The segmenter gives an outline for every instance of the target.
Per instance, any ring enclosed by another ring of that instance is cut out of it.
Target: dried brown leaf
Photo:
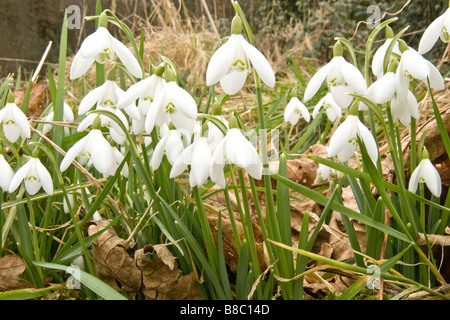
[[[151,259],[146,256],[145,251],[149,248],[144,248],[142,249],[136,250],[135,255],[136,265],[142,273],[143,285],[142,292],[148,300],[196,300],[200,299],[200,292],[198,288],[198,284],[194,272],[186,275],[181,275],[181,271],[177,267],[171,268],[160,258],[156,259]]]
[[[120,238],[117,234],[114,228],[110,227],[97,238],[92,245],[92,253],[94,260],[94,266],[97,277],[114,288],[119,291],[122,289],[126,290],[131,296],[140,290],[142,283],[142,277],[141,272],[137,267],[133,258],[131,258],[125,247],[125,240]],[[88,228],[88,234],[91,235],[105,228],[110,224],[111,220],[103,220],[96,222],[91,222]]]
[[[5,291],[20,289],[29,288],[36,288],[33,284],[24,279],[20,277],[26,268],[26,264],[22,258],[18,256],[14,255],[7,255],[0,258],[0,292]]]
[[[49,85],[47,81],[42,81],[44,82],[36,83],[32,82],[28,104],[27,115],[28,117],[37,118],[41,115],[49,103],[51,99]],[[20,108],[24,100],[28,84],[27,84],[21,88],[14,91],[15,102]]]

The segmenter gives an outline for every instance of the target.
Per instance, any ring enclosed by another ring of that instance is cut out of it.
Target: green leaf
[[[88,288],[97,294],[101,297],[106,300],[126,300],[128,299],[119,293],[114,289],[102,281],[95,277],[90,274],[83,271],[78,268],[70,267],[58,264],[45,262],[36,262],[32,262],[37,266],[64,271],[71,274],[75,278]]]

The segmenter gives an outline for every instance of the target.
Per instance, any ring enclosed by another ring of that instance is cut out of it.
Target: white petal
[[[386,41],[376,50],[372,60],[372,70],[373,74],[379,78],[383,75],[384,61],[386,53],[386,51],[388,47],[392,41],[392,38],[388,39],[386,39]]]
[[[426,82],[429,74],[429,66],[428,61],[418,54],[418,53],[411,49],[404,51],[402,57],[404,69],[413,77]]]
[[[170,172],[170,178],[174,178],[178,176],[187,169],[187,167],[191,162],[191,160],[193,152],[193,144],[191,144],[183,150],[179,157],[176,160]]]
[[[440,197],[441,194],[442,184],[440,176],[437,170],[434,166],[429,159],[423,159],[421,162],[423,163],[422,167],[421,172],[423,176],[421,176],[425,179],[427,187],[428,187],[431,193],[437,197]]]
[[[275,75],[273,70],[270,64],[264,55],[256,48],[249,43],[241,36],[240,41],[248,59],[250,60],[252,65],[264,83],[272,89],[275,85]]]
[[[226,140],[222,139],[217,146],[212,156],[212,163],[210,167],[210,179],[222,188],[226,188],[226,182],[223,170],[224,170],[225,162],[225,151],[224,149]]]
[[[384,104],[392,99],[395,92],[395,73],[391,72],[387,72],[387,73],[372,84],[368,89],[367,95],[369,99],[378,104]]]
[[[125,108],[125,107],[135,103],[137,99],[144,97],[145,97],[148,90],[150,81],[151,81],[151,77],[157,75],[153,75],[140,81],[139,81],[129,87],[123,95],[121,95],[117,103],[117,107],[120,108]]]
[[[0,186],[4,191],[8,191],[9,187],[9,186],[14,175],[14,172],[10,166],[8,162],[7,162],[2,154],[0,154]]]
[[[42,187],[47,194],[53,194],[53,183],[52,178],[48,171],[42,164],[38,158],[36,162],[36,167]]]
[[[153,152],[153,153],[150,164],[151,168],[154,170],[158,169],[160,165],[165,151],[167,138],[167,134],[158,142]]]
[[[88,135],[81,139],[70,148],[67,152],[62,161],[60,165],[60,171],[63,172],[66,170],[73,161],[77,155],[81,153],[84,150],[85,146],[86,142],[87,144],[89,137],[89,133]]]
[[[284,120],[285,122],[289,122],[292,124],[290,125],[295,125],[298,121],[300,117],[299,113],[296,112],[296,107],[295,103],[292,98],[286,106],[284,113]]]
[[[349,115],[342,124],[337,128],[335,132],[331,138],[329,143],[328,156],[331,157],[335,156],[349,145],[349,140],[355,137],[353,135],[352,121]]]
[[[345,109],[348,108],[354,98],[352,96],[348,94],[352,91],[349,86],[339,85],[335,86],[330,86],[330,90],[332,97],[335,102],[341,109]]]
[[[32,163],[30,163],[29,161],[21,167],[14,175],[11,181],[9,188],[9,193],[11,193],[15,191],[19,186],[20,184],[27,175]]]
[[[89,147],[89,151],[91,155],[91,159],[95,168],[101,173],[105,174],[110,172],[114,165],[114,156],[112,148],[108,141],[104,137],[100,130],[92,130],[91,133],[94,132],[92,138],[92,142]]]
[[[428,62],[429,66],[429,76],[430,86],[432,89],[439,90],[443,90],[445,89],[445,85],[443,77],[437,68],[430,62]]]
[[[311,79],[308,84],[306,88],[304,93],[304,97],[303,101],[306,102],[308,101],[314,96],[321,86],[323,82],[327,76],[332,66],[331,61],[330,62],[318,70]]]
[[[417,190],[418,185],[420,177],[420,173],[422,165],[422,161],[416,168],[411,175],[409,182],[408,190],[413,193],[415,193]]]
[[[26,116],[23,112],[21,112],[23,111],[16,106],[12,109],[17,127],[20,129],[21,136],[29,139],[31,134],[30,128],[28,120]]]
[[[430,51],[440,36],[442,28],[443,29],[445,16],[448,11],[448,8],[447,11],[432,22],[426,29],[423,34],[419,43],[418,52],[418,53],[422,55]]]
[[[363,76],[359,69],[352,64],[348,62],[342,57],[341,58],[340,69],[343,76],[345,80],[354,92],[361,94],[366,94],[367,88],[366,81]]]
[[[374,163],[375,162],[376,162],[378,158],[378,147],[374,138],[372,134],[368,128],[358,119],[358,133],[360,137],[366,148],[368,154]]]
[[[208,87],[218,82],[228,71],[230,69],[236,46],[236,35],[231,35],[227,42],[217,49],[211,58],[208,65],[206,73],[206,80]]]
[[[70,79],[73,80],[78,78],[85,74],[95,60],[95,58],[93,57],[84,57],[79,53],[81,52],[77,52],[72,62],[70,70]]]
[[[142,78],[142,70],[137,60],[129,49],[121,42],[112,36],[110,34],[110,39],[111,45],[114,51],[125,67],[131,74],[137,78]]]
[[[86,37],[82,43],[78,52],[85,58],[95,58],[95,56],[106,49],[110,47],[110,38],[109,40],[110,35],[109,31],[105,27],[100,27],[94,32]]]
[[[224,92],[228,94],[229,95],[233,95],[237,93],[244,85],[247,77],[247,69],[243,70],[244,71],[239,71],[233,68],[230,72],[225,75],[220,79],[220,83]]]
[[[107,87],[105,82],[104,84],[90,91],[82,100],[78,108],[78,114],[80,115],[85,113],[88,111],[97,103],[102,99],[105,93]]]

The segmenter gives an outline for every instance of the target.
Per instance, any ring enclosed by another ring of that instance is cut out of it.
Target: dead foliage
[[[176,264],[176,259],[171,253],[165,245],[148,245],[141,249],[137,250],[131,255],[124,239],[120,238],[113,227],[108,227],[94,242],[92,246],[92,252],[96,277],[103,281],[118,291],[125,290],[129,296],[134,296],[139,293],[143,294],[147,300],[168,300],[199,299],[198,281],[194,273],[183,275]],[[111,222],[111,220],[103,220],[96,222],[92,221],[87,224],[88,234],[91,235],[106,228]],[[156,257],[149,257],[150,253],[156,255]]]
[[[29,98],[28,103],[27,114],[26,112],[27,117],[35,118],[39,118],[50,102],[51,100],[50,91],[48,81],[44,81],[37,83],[31,81],[31,86]],[[13,93],[15,98],[15,102],[18,107],[21,108],[25,98],[28,86],[26,83],[22,88],[16,89]]]
[[[31,283],[21,277],[26,268],[26,264],[24,260],[20,257],[15,255],[6,255],[0,258],[0,292],[28,288],[35,288],[35,286]]]

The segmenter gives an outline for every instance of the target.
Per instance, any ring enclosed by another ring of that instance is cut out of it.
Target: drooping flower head
[[[402,52],[400,61],[396,73],[396,89],[399,94],[406,95],[411,80],[414,79],[420,80],[427,84],[429,80],[431,89],[440,90],[445,89],[444,79],[439,71],[431,62],[426,59],[415,50],[407,45],[403,40],[400,40],[400,49]]]
[[[101,121],[99,116],[93,121],[93,129],[88,134],[73,145],[67,152],[60,165],[61,172],[64,172],[75,159],[78,155],[84,158],[88,165],[93,164],[96,169],[105,176],[109,176],[116,165],[116,157],[113,148],[110,144],[104,137],[100,129],[101,127]]]
[[[260,180],[262,176],[262,165],[256,148],[246,139],[238,125],[234,115],[229,118],[229,129],[224,138],[216,147],[212,156],[212,164],[210,168],[210,176],[212,181],[213,181],[223,188],[225,187],[226,183],[223,169],[224,169],[225,164],[230,163],[246,170],[250,176],[258,180]]]
[[[168,125],[171,123],[182,133],[186,135],[191,135],[193,132],[198,112],[197,109],[197,104],[191,94],[177,84],[175,74],[170,68],[166,68],[164,72],[164,77],[165,81],[156,95],[147,113],[145,121],[145,132],[150,133],[153,129],[156,123],[161,128],[164,124]]]
[[[332,157],[337,155],[340,161],[345,162],[352,156],[356,149],[358,144],[358,136],[364,144],[371,159],[376,162],[378,158],[378,148],[375,139],[370,131],[359,119],[357,115],[358,106],[357,102],[354,102],[348,115],[344,122],[337,128],[330,140],[328,151],[328,156]]]
[[[207,68],[206,75],[206,82],[208,86],[213,85],[220,81],[222,88],[227,94],[231,95],[235,94],[243,87],[250,69],[250,63],[264,83],[272,89],[275,85],[275,75],[270,64],[264,55],[256,48],[247,41],[242,35],[242,20],[237,14],[232,21],[232,27],[231,34],[227,41],[213,54]]]
[[[173,165],[180,155],[184,148],[183,143],[182,137],[180,131],[175,128],[173,124],[169,124],[169,130],[165,133],[157,144],[155,148],[151,159],[150,164],[153,170],[158,169],[162,161],[164,155],[165,155],[170,164]]]
[[[389,47],[394,39],[394,34],[392,30],[389,26],[386,26],[385,31],[386,35],[386,39],[384,43],[375,51],[372,61],[372,71],[377,78],[381,78],[384,74],[384,61]],[[390,58],[389,56],[389,65],[396,57],[401,55],[398,41],[396,41],[393,45]]]
[[[446,8],[448,9],[440,16],[436,19],[428,26],[423,34],[419,44],[418,52],[422,55],[430,51],[435,44],[439,38],[445,43],[448,43],[450,40],[450,8]]]
[[[330,62],[318,70],[313,76],[305,89],[304,98],[305,103],[311,99],[317,92],[326,79],[327,84],[335,102],[343,109],[348,108],[354,98],[347,93],[357,93],[363,95],[365,94],[367,90],[366,82],[360,71],[352,64],[346,61],[343,55],[343,51],[341,43],[338,41],[335,45],[333,50],[334,56]]]
[[[170,172],[170,177],[173,178],[179,175],[190,165],[189,181],[191,187],[201,187],[206,181],[210,175],[209,169],[212,162],[212,155],[211,148],[209,144],[207,130],[208,132],[208,124],[205,123],[199,133],[194,136],[194,141],[182,151],[176,160]]]
[[[284,113],[284,122],[290,122],[294,126],[299,120],[301,116],[306,122],[310,122],[310,116],[309,112],[307,108],[298,98],[295,89],[291,89],[289,95],[290,100],[286,106]]]
[[[332,122],[333,122],[342,114],[342,110],[336,103],[333,98],[332,94],[329,91],[323,98],[319,100],[312,113],[312,117],[315,118],[318,114],[321,108],[324,107],[327,115],[327,118]]]
[[[53,182],[51,176],[46,168],[42,164],[36,153],[37,149],[35,149],[32,156],[14,175],[11,181],[9,188],[9,192],[12,193],[18,188],[22,181],[24,181],[26,191],[31,195],[36,194],[42,187],[47,194],[53,194]]]
[[[429,158],[429,153],[425,147],[422,152],[422,159],[411,175],[408,188],[409,191],[415,193],[417,189],[419,183],[425,183],[432,194],[438,198],[441,194],[442,188],[442,184],[441,179],[439,173],[435,167],[432,163]]]
[[[75,79],[80,77],[86,73],[94,61],[103,64],[113,59],[114,59],[115,53],[129,72],[134,76],[138,78],[142,78],[142,71],[140,66],[136,59],[129,49],[121,42],[112,36],[107,29],[108,19],[107,15],[103,12],[100,16],[97,30],[86,38],[84,40],[75,56],[70,69],[70,79]]]
[[[5,106],[0,110],[0,122],[2,125],[3,133],[7,140],[13,143],[20,137],[25,138],[30,138],[31,132],[28,121],[26,116],[18,106],[14,102],[14,95],[9,91],[7,102]]]

